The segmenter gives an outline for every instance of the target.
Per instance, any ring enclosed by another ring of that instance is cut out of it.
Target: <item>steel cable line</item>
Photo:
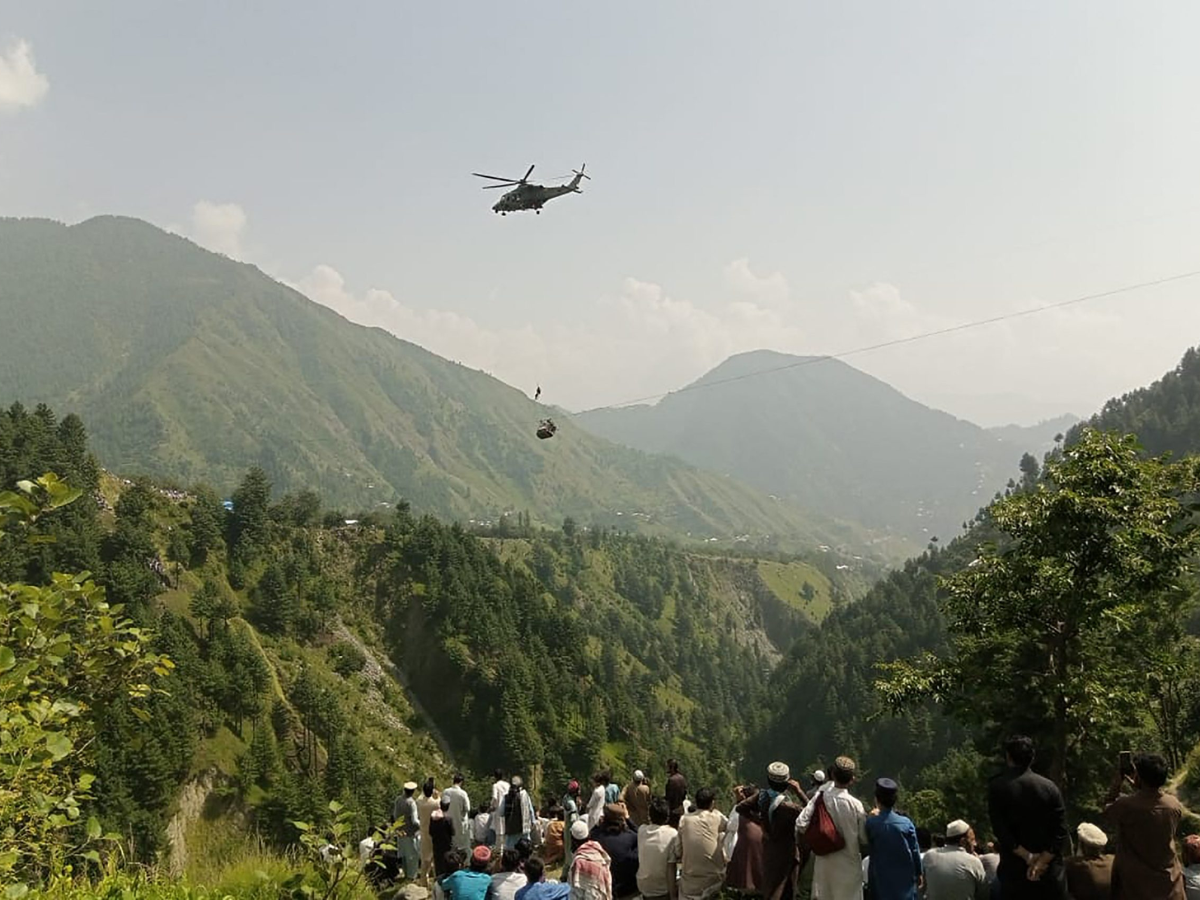
[[[673,395],[734,382],[795,368],[911,343],[942,335],[963,331],[1082,303],[1119,295],[1200,276],[1200,269],[1190,271],[1052,303],[946,327],[917,334],[850,349],[831,354],[805,358],[791,363],[707,382],[696,383],[677,389],[601,406],[588,411],[613,409],[643,403]]]

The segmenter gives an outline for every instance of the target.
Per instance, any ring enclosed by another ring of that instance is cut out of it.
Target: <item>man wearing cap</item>
[[[501,802],[500,814],[498,818],[498,842],[502,841],[505,849],[513,849],[521,839],[531,839],[534,824],[536,820],[536,811],[519,775],[513,775],[509,790]]]
[[[681,817],[677,834],[668,852],[668,882],[669,896],[674,900],[678,897],[684,900],[706,900],[719,892],[724,882],[726,860],[723,851],[724,836],[728,824],[725,815],[713,808],[715,796],[710,788],[701,788],[695,795],[696,811]],[[680,873],[677,882],[674,876],[677,865]]]
[[[420,826],[419,812],[414,796],[418,784],[410,781],[403,784],[403,794],[396,799],[393,806],[393,820],[396,824],[397,842],[397,852],[401,858],[403,870],[406,878],[417,879],[420,862],[419,844]]]
[[[651,791],[644,774],[640,769],[634,772],[632,782],[624,788],[622,798],[630,820],[638,827],[647,824]]]
[[[868,848],[868,880],[874,900],[916,900],[922,869],[920,850],[918,846],[915,827],[910,819],[895,812],[894,808],[898,794],[898,785],[890,777],[876,780],[875,796],[879,812],[868,817],[865,824]]]
[[[443,799],[449,801],[448,809],[446,814],[454,826],[453,846],[469,854],[471,845],[470,799],[463,785],[465,777],[460,773],[456,773],[453,777],[453,785],[443,793]]]
[[[443,878],[439,883],[447,900],[485,900],[492,883],[492,879],[488,871],[492,856],[490,848],[485,845],[479,845],[472,852],[468,868],[459,870]]]
[[[1066,859],[1065,864],[1068,892],[1073,900],[1109,900],[1112,895],[1111,888],[1113,856],[1104,852],[1109,839],[1104,831],[1094,824],[1085,822],[1080,824],[1076,831],[1079,855]]]
[[[960,819],[951,822],[946,826],[945,846],[932,848],[924,855],[924,874],[927,900],[987,900],[990,892],[982,862],[965,848],[964,843],[970,830],[968,823]]]
[[[796,822],[808,798],[798,784],[791,778],[788,764],[776,760],[767,766],[767,785],[738,804],[737,810],[739,817],[750,816],[761,826],[761,865],[756,877],[758,881],[757,890],[768,900],[790,897],[794,891],[797,874],[797,855]]]
[[[860,900],[862,893],[862,866],[861,845],[866,843],[865,824],[866,814],[861,802],[850,793],[849,789],[855,778],[856,765],[853,759],[840,755],[835,760],[832,772],[833,778],[819,789],[805,807],[797,822],[797,835],[802,837],[813,819],[818,798],[823,799],[824,804],[845,844],[840,850],[815,857],[813,879],[814,895],[822,900]]]
[[[637,832],[629,827],[625,806],[619,803],[610,803],[605,806],[601,825],[591,831],[589,838],[602,846],[609,857],[612,880],[612,891],[615,898],[632,897],[638,893],[637,876],[639,869],[638,840]]]
[[[573,779],[568,783],[566,792],[561,802],[564,812],[564,820],[568,831],[580,814],[580,785],[577,780]]]
[[[587,821],[581,818],[575,822],[571,829],[571,843],[573,850],[573,859],[563,879],[570,885],[570,900],[613,900],[612,876],[609,856],[602,846],[590,838]]]

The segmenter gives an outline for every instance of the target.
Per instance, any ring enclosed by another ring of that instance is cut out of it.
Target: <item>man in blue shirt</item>
[[[543,880],[544,872],[544,863],[539,857],[534,856],[525,862],[525,871],[528,881],[527,885],[516,891],[515,900],[567,900],[570,892],[570,886],[563,882]]]
[[[893,812],[899,790],[896,782],[888,778],[880,778],[876,783],[875,795],[878,810],[866,820],[866,833],[869,847],[868,880],[872,897],[876,900],[917,900],[918,888],[922,874],[922,863],[914,824],[909,818]]]
[[[445,877],[439,882],[446,897],[450,900],[485,900],[492,882],[491,876],[487,870],[491,861],[491,851],[487,846],[481,845],[474,849],[468,868],[459,870]]]

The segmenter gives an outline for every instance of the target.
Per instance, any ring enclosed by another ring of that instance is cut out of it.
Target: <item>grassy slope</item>
[[[545,409],[492,377],[448,361],[377,329],[359,327],[248,266],[225,259],[136,220],[103,217],[69,227],[42,221],[0,220],[0,304],[23,328],[0,330],[0,382],[11,396],[83,414],[102,462],[118,472],[145,472],[187,484],[204,479],[227,493],[250,465],[262,465],[280,489],[313,488],[331,501],[367,505],[404,499],[446,518],[490,518],[507,509],[529,510],[540,521],[556,524],[568,515],[587,522],[700,539],[748,534],[765,543],[793,548],[825,543],[861,545],[862,532],[812,515],[730,479],[594,438],[565,418],[554,441],[538,441],[532,431]]]

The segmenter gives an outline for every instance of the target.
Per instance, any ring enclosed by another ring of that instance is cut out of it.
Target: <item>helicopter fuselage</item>
[[[581,192],[578,186],[581,179],[578,175],[566,185],[550,187],[531,184],[523,184],[505,193],[492,208],[494,212],[505,214],[510,211],[533,210],[538,213],[547,201],[569,193]]]

